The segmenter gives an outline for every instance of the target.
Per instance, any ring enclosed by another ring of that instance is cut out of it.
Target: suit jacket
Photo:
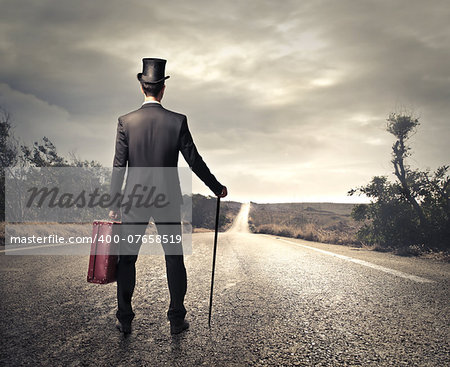
[[[210,171],[197,150],[187,124],[187,116],[167,110],[158,103],[146,103],[140,108],[120,117],[118,121],[112,179],[110,192],[112,196],[121,191],[126,167],[128,164],[127,187],[131,179],[130,172],[133,172],[133,167],[177,167],[179,152],[181,152],[184,158],[195,174],[217,195],[221,192],[223,187]],[[170,185],[175,188],[177,199],[181,201],[181,191],[177,171],[174,169],[170,171],[176,175],[170,177]]]

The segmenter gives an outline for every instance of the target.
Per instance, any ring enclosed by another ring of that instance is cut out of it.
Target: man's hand
[[[117,211],[111,210],[109,213],[109,218],[113,220],[118,220],[120,217],[120,213]]]
[[[228,192],[227,193],[227,189],[224,185],[222,191],[219,195],[216,195],[220,198],[223,198],[227,196]]]

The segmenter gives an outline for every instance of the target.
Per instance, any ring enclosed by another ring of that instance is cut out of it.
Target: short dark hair
[[[156,83],[148,83],[141,81],[140,82],[140,83],[144,92],[147,97],[151,96],[156,98],[164,86],[164,82]]]

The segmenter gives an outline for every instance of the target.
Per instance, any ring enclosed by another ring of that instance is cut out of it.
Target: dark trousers
[[[131,323],[135,315],[133,311],[131,303],[136,281],[136,263],[141,243],[134,243],[132,244],[128,241],[121,241],[121,246],[117,268],[117,292],[118,308],[116,316],[121,323]],[[183,321],[186,314],[186,310],[184,306],[184,299],[187,288],[187,276],[180,244],[179,249],[175,251],[164,246],[166,269],[170,299],[169,308],[167,314],[168,319],[172,322],[178,323]],[[130,213],[122,216],[122,231],[121,238],[126,240],[129,235],[143,235],[150,217],[153,216],[159,235],[181,235],[181,224],[173,222],[174,215],[158,211],[155,213]],[[141,223],[136,225],[126,224],[128,223]]]

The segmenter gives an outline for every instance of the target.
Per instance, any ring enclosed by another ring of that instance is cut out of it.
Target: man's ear
[[[140,84],[140,87],[141,91],[144,95],[145,97],[145,93],[143,89],[142,84]]]

